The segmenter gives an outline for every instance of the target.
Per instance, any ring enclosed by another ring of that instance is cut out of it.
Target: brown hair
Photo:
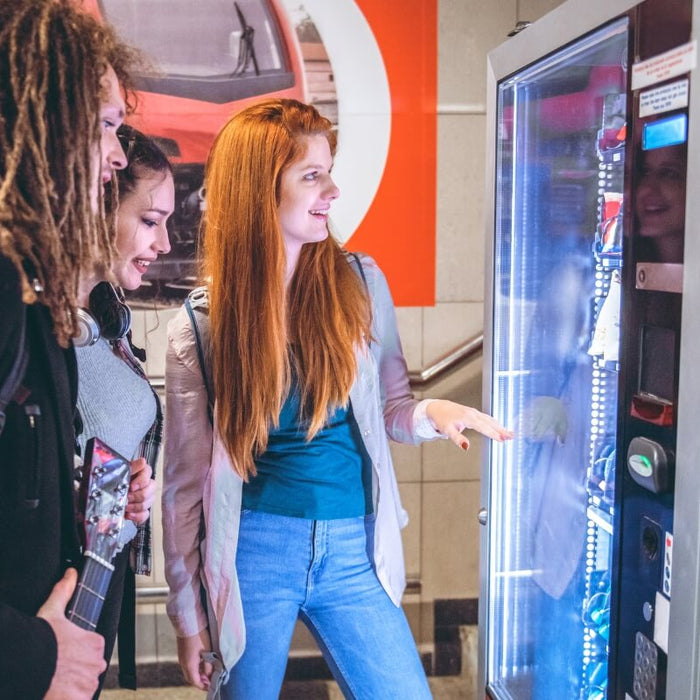
[[[0,252],[13,261],[20,275],[24,303],[40,301],[49,308],[58,342],[66,347],[77,330],[76,306],[80,275],[108,269],[113,251],[113,237],[106,224],[101,197],[99,211],[92,212],[90,192],[97,174],[91,172],[93,154],[100,137],[99,115],[102,92],[101,80],[109,64],[113,67],[123,87],[130,90],[129,67],[136,54],[118,41],[111,29],[71,6],[66,0],[4,0],[0,5]]]
[[[263,101],[235,115],[218,134],[209,157],[205,175],[207,208],[204,221],[204,275],[209,287],[214,395],[217,406],[217,426],[237,472],[245,479],[255,474],[254,456],[266,450],[269,428],[276,423],[289,388],[292,361],[301,392],[302,413],[309,422],[307,438],[311,439],[326,422],[329,411],[347,403],[356,372],[355,349],[370,337],[370,306],[363,284],[346,259],[344,252],[331,235],[322,242],[303,246],[293,278],[285,291],[285,251],[278,215],[281,173],[304,154],[306,136],[323,134],[335,154],[336,140],[331,124],[312,107],[288,98]]]

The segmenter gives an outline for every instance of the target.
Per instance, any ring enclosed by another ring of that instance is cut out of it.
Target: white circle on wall
[[[356,3],[351,0],[304,0],[302,5],[315,25],[322,40],[332,68],[338,101],[338,128],[339,142],[332,175],[341,192],[340,198],[333,203],[331,213],[333,234],[343,243],[348,240],[360,224],[371,204],[381,181],[388,153],[391,129],[391,100],[388,79],[382,56],[372,30]],[[299,10],[299,0],[283,0],[288,11]]]

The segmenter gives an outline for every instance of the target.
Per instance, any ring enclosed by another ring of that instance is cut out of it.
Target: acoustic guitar
[[[87,443],[84,463],[80,483],[79,506],[79,519],[82,529],[85,563],[76,588],[67,610],[67,618],[82,628],[94,631],[97,625],[114,568],[112,561],[121,548],[119,537],[123,525],[130,478],[130,462],[97,438],[91,438]]]

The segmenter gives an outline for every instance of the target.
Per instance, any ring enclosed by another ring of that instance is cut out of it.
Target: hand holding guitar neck
[[[89,700],[97,689],[99,675],[107,668],[103,657],[104,641],[99,634],[81,629],[65,618],[65,609],[76,585],[77,578],[76,569],[68,569],[63,578],[55,586],[50,596],[39,610],[37,616],[47,621],[52,628],[55,635],[58,649],[56,667],[49,689],[44,700]]]

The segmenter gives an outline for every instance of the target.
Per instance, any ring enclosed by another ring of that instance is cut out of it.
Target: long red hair
[[[305,136],[325,135],[334,156],[337,142],[331,124],[311,106],[287,98],[263,101],[236,114],[218,134],[207,162],[205,178],[207,207],[203,228],[204,254],[203,274],[209,289],[212,371],[217,414],[217,427],[237,471],[245,480],[255,474],[254,458],[266,449],[270,427],[277,424],[282,405],[290,388],[291,362],[300,388],[303,417],[308,420],[307,439],[311,439],[326,422],[329,412],[346,403],[357,372],[355,349],[368,341],[371,331],[370,304],[363,283],[349,264],[340,245],[330,235],[322,242],[304,245],[289,287],[285,289],[286,256],[278,215],[281,174],[292,163],[304,156]]]

